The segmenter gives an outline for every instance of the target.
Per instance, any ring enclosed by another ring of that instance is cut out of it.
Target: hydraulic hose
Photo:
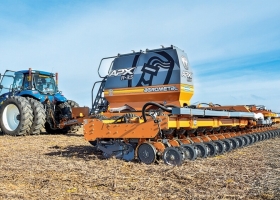
[[[142,108],[142,116],[144,120],[145,123],[147,121],[146,116],[145,114],[146,110],[147,107],[152,105],[155,106],[156,106],[167,112],[171,113],[173,111],[170,109],[166,108],[166,107],[154,102],[147,102]]]

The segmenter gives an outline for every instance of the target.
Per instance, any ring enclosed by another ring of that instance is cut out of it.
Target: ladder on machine
[[[97,114],[106,111],[108,107],[108,102],[105,97],[102,96],[104,91],[105,84],[107,80],[107,77],[104,77],[102,81],[98,81],[94,83],[92,90],[92,108],[90,114]],[[93,92],[96,84],[97,84],[100,83],[100,86],[98,91],[94,100],[93,99]]]

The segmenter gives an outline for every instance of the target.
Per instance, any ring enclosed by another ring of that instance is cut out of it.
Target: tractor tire
[[[26,98],[18,96],[12,96],[4,101],[0,109],[0,126],[3,133],[9,135],[15,136],[24,135],[29,135],[32,124],[33,118],[32,109],[30,104]]]
[[[46,121],[46,113],[42,103],[36,100],[31,98],[27,98],[32,108],[33,112],[33,117],[34,115],[33,121],[30,132],[30,135],[39,135],[42,131],[43,133],[45,123]]]

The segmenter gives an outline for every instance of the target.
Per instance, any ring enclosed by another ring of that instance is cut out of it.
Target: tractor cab
[[[13,95],[27,97],[31,97],[38,100],[42,102],[47,98],[52,101],[55,100],[60,102],[64,102],[67,100],[61,94],[58,89],[57,84],[57,79],[58,75],[53,73],[42,71],[34,70],[28,69],[30,70],[23,70],[15,72],[16,71],[6,70],[5,74],[2,77],[0,85],[0,101],[3,100],[9,96]]]

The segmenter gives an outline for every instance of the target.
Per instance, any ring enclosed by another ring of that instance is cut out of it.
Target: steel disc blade
[[[163,159],[164,161],[167,165],[178,166],[182,165],[183,159],[182,152],[177,149],[178,148],[172,147],[168,147],[164,150],[163,155]]]
[[[137,152],[138,159],[142,162],[146,164],[151,164],[155,162],[156,158],[156,150],[154,146],[152,144],[148,143],[143,143],[138,147]]]

